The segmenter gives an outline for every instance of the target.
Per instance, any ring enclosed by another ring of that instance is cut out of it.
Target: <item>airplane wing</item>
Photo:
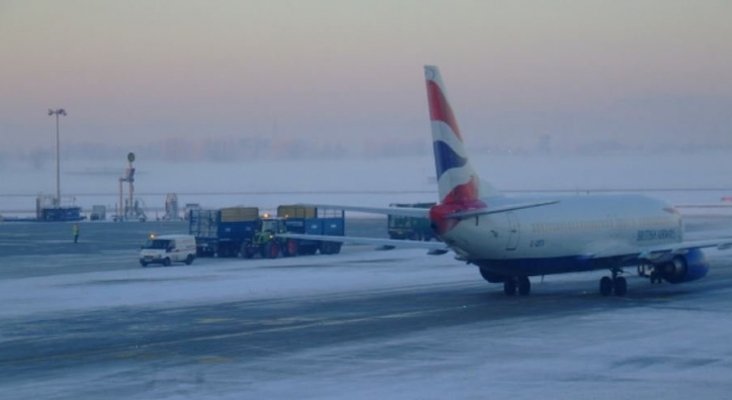
[[[354,206],[332,205],[314,205],[308,204],[302,206],[310,207],[334,209],[338,209],[368,213],[391,215],[421,218],[429,218],[429,209],[423,208],[395,207],[372,207]],[[530,208],[540,207],[559,203],[558,199],[557,201],[548,201],[533,203],[523,203],[511,204],[498,207],[476,209],[456,212],[448,215],[448,218],[461,220],[483,215],[495,214]]]
[[[724,239],[711,239],[687,241],[665,245],[656,246],[646,249],[640,253],[639,258],[648,259],[652,260],[656,258],[661,258],[668,255],[675,255],[691,249],[711,248],[715,247],[719,250],[726,250],[732,248],[732,238],[726,238]]]
[[[611,246],[599,251],[592,252],[586,256],[590,258],[600,258],[626,256],[637,260],[662,261],[666,258],[670,258],[677,254],[681,254],[691,249],[716,248],[719,250],[727,250],[732,248],[732,238],[721,238],[717,239],[713,239],[693,240],[646,247],[636,247],[628,245],[622,246]]]
[[[383,239],[379,238],[355,237],[344,236],[316,235],[287,233],[276,234],[277,237],[285,238],[309,240],[319,240],[324,241],[345,243],[379,245],[403,248],[421,248],[430,250],[432,254],[443,254],[449,250],[446,244],[441,242],[432,242],[408,240]]]
[[[309,204],[299,204],[299,206],[331,209],[335,209],[368,213],[399,216],[421,218],[428,218],[429,214],[429,209],[423,208],[395,207],[376,207],[356,206]]]
[[[545,201],[547,202],[529,203],[521,203],[492,208],[484,208],[472,210],[457,212],[448,215],[448,218],[451,218],[461,220],[483,215],[502,213],[523,209],[532,208],[556,204],[560,201]]]

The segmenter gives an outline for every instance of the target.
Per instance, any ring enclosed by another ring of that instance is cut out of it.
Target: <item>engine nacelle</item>
[[[675,256],[672,260],[659,266],[660,275],[668,282],[675,284],[697,280],[703,277],[708,273],[709,267],[704,255],[700,249],[692,249],[687,254]]]

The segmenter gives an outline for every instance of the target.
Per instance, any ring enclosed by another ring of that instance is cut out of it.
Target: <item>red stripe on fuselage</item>
[[[449,125],[457,137],[462,141],[462,139],[456,120],[449,104],[438,84],[433,81],[429,80],[426,82],[427,86],[428,98],[430,113],[430,117],[432,121],[440,121]]]

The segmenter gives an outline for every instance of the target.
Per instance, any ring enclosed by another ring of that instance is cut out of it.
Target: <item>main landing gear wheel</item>
[[[627,282],[625,278],[621,276],[617,277],[613,280],[613,289],[616,296],[625,296],[627,293]]]
[[[517,279],[518,287],[518,291],[520,295],[525,296],[529,295],[529,294],[531,290],[531,283],[528,277],[520,277],[518,278]]]
[[[505,279],[504,284],[504,293],[508,296],[514,296],[518,289],[518,294],[522,296],[526,296],[530,293],[531,289],[531,285],[530,281],[528,277],[510,277]]]
[[[600,292],[602,296],[608,296],[610,295],[612,291],[613,285],[612,279],[609,277],[605,276],[601,278],[600,283]]]
[[[627,293],[627,281],[624,277],[620,276],[616,276],[612,278],[606,276],[600,279],[600,292],[602,296],[608,296],[613,293],[617,296],[625,296]]]
[[[516,283],[515,279],[511,278],[507,278],[504,282],[504,293],[508,296],[514,296],[516,293]]]

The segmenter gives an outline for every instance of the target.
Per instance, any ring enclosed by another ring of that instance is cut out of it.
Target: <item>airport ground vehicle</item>
[[[189,215],[189,233],[196,237],[197,255],[202,256],[236,257],[238,254],[245,258],[251,258],[258,255],[264,258],[274,258],[281,256],[311,255],[319,252],[323,254],[335,254],[340,252],[341,243],[316,240],[286,239],[277,237],[277,234],[289,232],[341,236],[345,234],[345,219],[343,210],[319,210],[313,207],[295,206],[278,206],[276,217],[266,213],[259,217],[259,209],[254,207],[235,207],[218,210],[192,210]]]
[[[435,237],[428,218],[422,217],[412,217],[396,215],[388,215],[388,234],[391,239],[398,239],[421,240],[428,241]],[[401,203],[394,203],[389,205],[390,207],[413,208],[420,208],[429,209],[437,203],[432,202],[430,203],[415,203],[411,204]]]
[[[309,207],[293,205],[283,205],[278,207],[277,212],[278,217],[284,219],[285,231],[289,233],[320,235],[341,236],[345,235],[345,215],[343,210]],[[286,256],[305,255],[312,255],[319,251],[323,254],[338,254],[343,243],[304,239],[287,239],[282,253]]]
[[[271,217],[267,213],[258,221],[256,230],[250,240],[244,242],[241,247],[241,255],[245,258],[251,258],[259,255],[263,258],[277,258],[282,253],[285,242],[274,235],[286,232],[284,221],[282,218]]]
[[[196,242],[197,255],[201,257],[212,257],[216,255],[220,257],[236,257],[239,253],[242,245],[252,240],[259,224],[259,209],[255,207],[231,207],[214,210],[195,208],[190,210],[187,218],[189,223],[189,234],[195,236]]]
[[[93,221],[98,221],[96,220],[102,221],[106,220],[106,206],[102,205],[94,205],[93,207],[92,205],[92,210],[89,216],[89,219]]]
[[[257,230],[251,242],[245,244],[242,250],[242,256],[250,258],[258,254],[264,258],[275,258],[279,256],[291,257],[299,255],[312,255],[320,251],[321,254],[336,254],[340,252],[341,243],[327,241],[304,239],[287,239],[278,237],[278,234],[289,233],[343,236],[345,232],[345,223],[344,210],[320,210],[314,207],[309,207],[294,205],[283,205],[278,207],[276,218],[266,215],[261,220]]]
[[[196,243],[195,238],[191,235],[184,235],[165,235],[157,236],[151,235],[148,240],[141,248],[139,262],[145,268],[148,264],[159,263],[169,267],[174,262],[183,262],[188,265],[194,261],[196,252]]]

